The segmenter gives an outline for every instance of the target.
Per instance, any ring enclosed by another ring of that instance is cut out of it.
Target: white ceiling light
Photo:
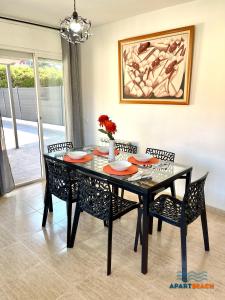
[[[60,32],[61,36],[69,42],[75,44],[79,44],[85,42],[91,34],[90,35],[91,22],[85,18],[79,16],[76,10],[76,1],[74,0],[74,11],[71,17],[67,17],[61,22],[60,27]]]

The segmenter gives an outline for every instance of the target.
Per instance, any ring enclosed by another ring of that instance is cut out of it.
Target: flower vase
[[[109,143],[109,150],[108,161],[110,162],[115,161],[115,140],[111,140],[110,138]]]

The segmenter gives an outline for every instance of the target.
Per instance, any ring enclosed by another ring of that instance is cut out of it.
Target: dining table
[[[137,179],[131,180],[133,175],[111,175],[105,172],[103,169],[108,163],[108,157],[106,156],[94,155],[93,152],[97,146],[91,146],[93,145],[80,148],[76,148],[76,150],[85,151],[92,156],[92,160],[84,163],[72,163],[64,160],[64,155],[67,153],[62,151],[45,154],[44,155],[53,159],[62,161],[71,168],[75,170],[79,170],[93,174],[108,180],[109,184],[113,186],[115,191],[118,193],[119,188],[120,188],[138,195],[142,202],[143,207],[142,230],[142,242],[141,265],[141,272],[145,275],[148,271],[148,245],[149,223],[149,204],[153,201],[156,194],[170,186],[176,180],[181,178],[185,180],[186,189],[191,180],[192,167],[177,163],[174,163],[166,161],[160,161],[159,163],[145,166],[146,165],[137,165],[138,169],[138,173],[135,175]],[[116,156],[116,160],[127,160],[132,154],[120,151]]]

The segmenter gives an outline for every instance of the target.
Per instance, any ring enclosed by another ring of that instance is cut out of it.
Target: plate
[[[140,165],[147,165],[145,166],[152,165],[156,165],[160,163],[160,160],[159,159],[155,157],[151,157],[149,160],[144,162],[145,161],[139,161],[134,158],[134,156],[130,156],[128,159],[129,162],[133,164]]]
[[[130,162],[126,161],[116,161],[112,162],[109,164],[111,168],[117,171],[124,171],[128,169],[132,164]]]
[[[146,162],[150,160],[150,159],[154,157],[150,154],[136,154],[132,156],[138,161],[142,162]]]
[[[98,149],[97,150],[102,153],[104,154],[108,154],[109,152],[109,147],[105,146],[100,146],[96,148]]]
[[[87,154],[87,152],[81,151],[71,151],[67,153],[68,156],[73,159],[80,159],[84,158]]]

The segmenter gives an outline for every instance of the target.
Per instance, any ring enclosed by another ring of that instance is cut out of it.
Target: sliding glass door
[[[19,52],[0,50],[0,111],[4,126],[4,131],[8,155],[11,166],[14,179],[16,185],[22,184],[42,178],[44,173],[42,154],[47,151],[47,145],[55,143],[66,141],[64,110],[63,83],[62,61],[56,60],[41,58],[36,55]]]
[[[41,178],[41,169],[40,154],[37,115],[37,102],[34,81],[34,72],[32,55],[18,52],[0,50],[0,111],[2,118],[7,151],[14,179],[16,185],[31,181],[36,180]]]
[[[38,73],[37,71],[38,77],[40,90],[39,101],[41,120],[43,133],[43,144],[44,152],[47,152],[47,145],[65,141],[66,140],[64,110],[63,83],[63,76],[62,63],[61,61],[42,58],[38,58],[37,61]]]

